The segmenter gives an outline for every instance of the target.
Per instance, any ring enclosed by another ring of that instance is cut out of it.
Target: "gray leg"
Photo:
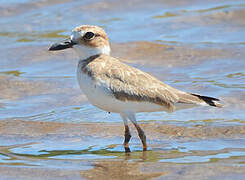
[[[124,114],[120,114],[124,122],[125,131],[125,135],[124,144],[125,152],[130,152],[130,149],[128,144],[130,140],[131,136],[128,124],[128,120],[126,116]]]
[[[127,116],[129,118],[136,128],[138,132],[138,134],[141,140],[143,147],[143,151],[146,151],[147,150],[146,137],[143,130],[141,128],[137,123],[135,116],[133,113],[128,113]]]

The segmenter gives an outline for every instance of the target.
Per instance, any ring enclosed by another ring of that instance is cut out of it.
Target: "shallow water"
[[[198,174],[206,173],[206,177],[198,177],[202,179],[220,179],[224,177],[240,179],[244,179],[245,145],[244,139],[245,105],[245,36],[244,31],[245,3],[241,0],[234,1],[228,0],[196,1],[189,0],[179,1],[168,0],[164,1],[158,0],[153,2],[135,0],[122,2],[118,1],[39,0],[9,0],[0,2],[0,52],[1,56],[0,65],[0,121],[4,124],[0,125],[0,171],[5,179],[15,179],[19,173],[19,179],[31,179],[38,173],[40,179],[47,177],[51,179],[79,178],[92,179],[101,178],[108,179],[101,167],[108,169],[108,177],[113,177],[121,167],[122,178],[179,178],[194,179]],[[122,121],[119,115],[102,111],[89,104],[77,85],[75,74],[77,62],[77,56],[70,50],[55,53],[47,51],[48,47],[53,43],[69,36],[71,29],[80,24],[93,24],[101,26],[106,30],[111,40],[113,56],[120,57],[127,63],[150,73],[170,85],[186,91],[220,98],[225,106],[221,109],[209,107],[198,107],[182,110],[169,114],[163,112],[153,113],[137,113],[137,118],[142,124],[148,138],[150,150],[145,153],[141,153],[141,145],[135,133],[131,145],[132,154],[125,154],[122,147],[123,133]],[[96,133],[92,128],[82,129],[87,123],[92,126],[102,126],[104,132]],[[62,129],[64,123],[73,127],[68,130]],[[215,173],[209,168],[220,166]],[[48,123],[41,130],[39,123]],[[81,128],[81,134],[73,129]],[[132,170],[128,167],[133,167],[136,171]],[[192,173],[187,167],[193,169]],[[8,173],[10,169],[14,174]],[[115,126],[118,131],[114,132]]]
[[[176,140],[159,142],[153,142],[153,147],[147,152],[142,152],[140,146],[132,142],[131,150],[134,151],[130,154],[125,154],[123,146],[120,144],[116,144],[120,139],[117,138],[108,140],[96,138],[96,139],[87,138],[87,143],[77,139],[72,139],[72,142],[61,140],[54,144],[53,141],[47,140],[38,144],[34,142],[15,145],[5,146],[0,147],[2,151],[1,160],[1,165],[14,165],[18,163],[24,164],[30,166],[41,166],[46,168],[47,165],[57,168],[57,162],[62,160],[67,161],[78,160],[81,162],[85,162],[89,160],[102,160],[117,159],[121,160],[125,159],[132,161],[160,162],[179,163],[185,163],[189,164],[196,163],[211,163],[225,160],[232,161],[237,158],[237,161],[233,164],[244,164],[244,158],[242,158],[245,154],[244,150],[241,146],[245,147],[245,142],[243,139],[233,140],[229,139],[223,140],[204,140],[183,142]],[[80,166],[71,167],[68,163],[68,168],[80,169]],[[217,142],[220,146],[214,146]],[[94,144],[90,144],[91,140]],[[48,163],[42,162],[43,161],[47,161]],[[77,144],[80,144],[79,148]],[[90,164],[91,162],[86,163]],[[59,168],[65,167],[63,166]]]

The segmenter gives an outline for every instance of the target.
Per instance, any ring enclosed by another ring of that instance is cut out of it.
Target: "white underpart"
[[[115,98],[113,94],[113,93],[109,87],[110,82],[102,81],[104,80],[98,78],[95,80],[90,77],[86,74],[81,71],[82,61],[81,59],[80,61],[77,70],[77,77],[80,87],[84,93],[87,97],[90,103],[99,108],[109,112],[122,113],[128,113],[147,112],[151,112],[162,111],[166,110],[164,107],[159,105],[148,102],[126,101],[121,101]]]
[[[94,48],[82,45],[74,45],[73,48],[76,52],[78,55],[80,60],[86,59],[92,56],[100,54],[105,54],[109,55],[110,53],[110,47],[107,46],[99,47]]]
[[[78,55],[80,60],[82,59],[86,59],[90,57],[95,55],[102,54],[110,55],[110,47],[105,45],[106,46],[96,47],[89,47],[82,44],[76,44],[78,45],[74,45],[73,48],[76,52]],[[71,40],[73,40],[75,42],[85,34],[87,32],[83,31],[77,32],[78,31],[73,31],[71,36]]]

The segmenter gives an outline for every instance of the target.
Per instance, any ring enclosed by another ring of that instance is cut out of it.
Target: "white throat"
[[[90,57],[96,55],[103,54],[110,55],[110,48],[109,46],[95,47],[90,47],[82,45],[77,45],[73,46],[73,48],[76,52],[78,55],[80,60],[89,58]]]

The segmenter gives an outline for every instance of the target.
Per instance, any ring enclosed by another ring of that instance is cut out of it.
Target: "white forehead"
[[[70,37],[72,41],[73,40],[76,40],[80,38],[81,37],[83,37],[86,32],[87,31],[79,31],[73,30]]]

